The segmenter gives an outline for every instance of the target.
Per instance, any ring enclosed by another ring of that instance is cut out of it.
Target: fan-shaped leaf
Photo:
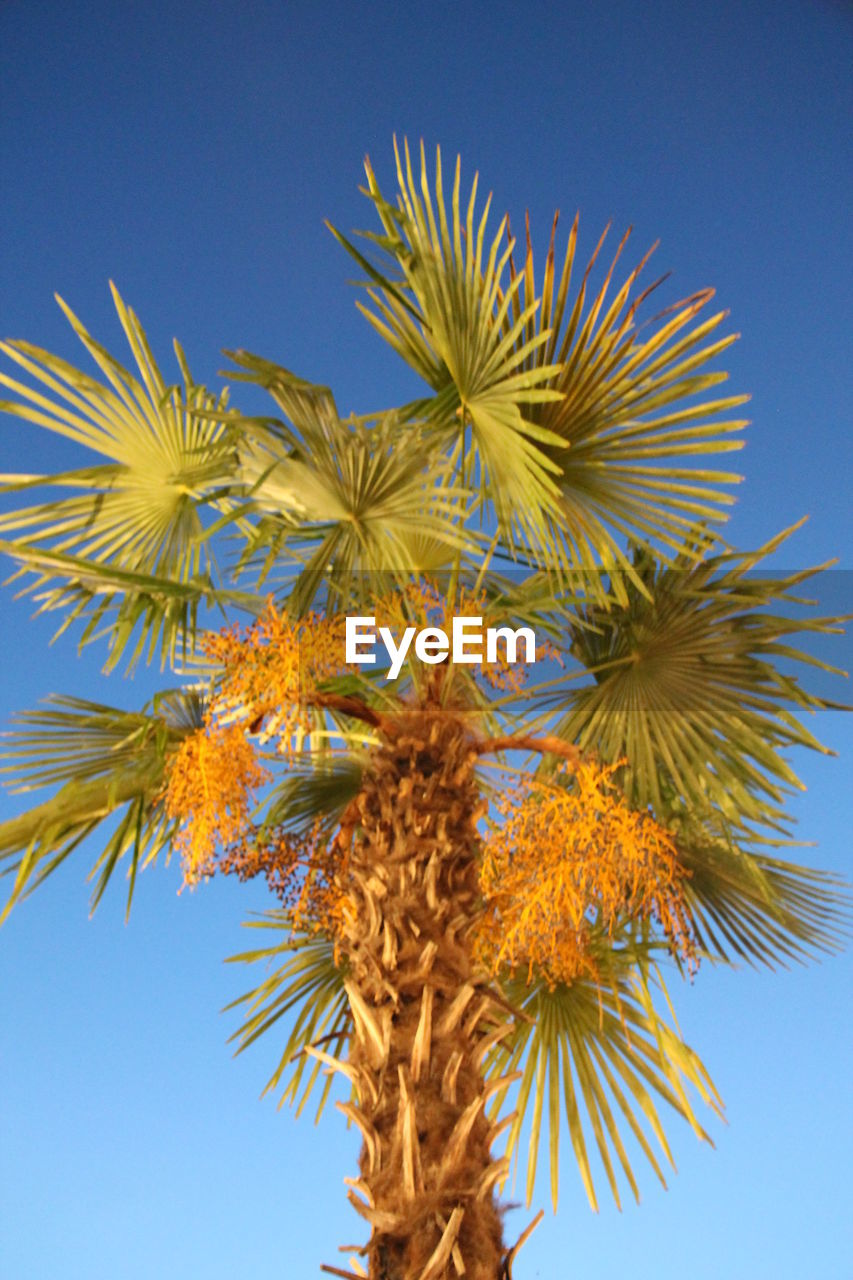
[[[755,823],[784,831],[784,794],[800,783],[781,751],[796,746],[824,750],[791,710],[812,710],[832,705],[807,691],[795,676],[779,671],[778,655],[832,671],[830,667],[786,643],[796,633],[838,632],[841,618],[783,616],[769,611],[769,605],[792,600],[792,590],[818,570],[762,578],[753,572],[756,562],[779,545],[780,537],[754,555],[710,554],[710,543],[699,561],[688,550],[671,566],[658,565],[645,553],[637,554],[634,567],[638,583],[626,579],[624,603],[605,608],[595,604],[570,629],[573,654],[594,677],[592,684],[555,688],[553,705],[561,712],[560,733],[584,749],[593,749],[609,762],[626,759],[623,786],[635,807],[651,805],[664,822],[687,806],[700,814],[714,810],[735,831],[749,831]]]
[[[621,1205],[615,1166],[620,1167],[637,1201],[640,1194],[630,1157],[623,1144],[613,1103],[661,1182],[666,1183],[649,1137],[654,1138],[667,1161],[673,1162],[655,1101],[663,1100],[689,1123],[698,1137],[711,1141],[697,1120],[684,1084],[692,1085],[703,1102],[722,1115],[722,1102],[698,1057],[655,1009],[652,996],[654,984],[664,991],[661,977],[651,978],[647,949],[635,938],[626,938],[622,948],[605,941],[600,950],[601,981],[583,978],[550,989],[545,982],[510,979],[502,985],[508,1000],[532,1020],[517,1019],[515,1031],[492,1052],[486,1074],[492,1081],[519,1070],[523,1074],[513,1106],[518,1113],[509,1131],[506,1155],[516,1154],[527,1116],[531,1121],[527,1169],[527,1201],[532,1197],[541,1143],[541,1122],[547,1097],[552,1200],[557,1208],[559,1143],[558,1096],[562,1090],[572,1149],[592,1208],[599,1208],[588,1141],[591,1132],[615,1202]],[[492,1113],[498,1115],[509,1095],[508,1085],[497,1091]]]
[[[34,569],[40,588],[50,576],[62,582],[41,596],[42,606],[78,618],[91,602],[81,578],[113,574],[112,593],[121,593],[123,573],[184,586],[195,581],[214,582],[218,572],[204,538],[203,510],[209,505],[217,513],[233,510],[235,452],[218,416],[226,401],[192,382],[181,347],[176,347],[183,385],[166,385],[138,320],[113,287],[114,302],[137,367],[136,375],[128,371],[90,335],[62,300],[58,300],[74,330],[103,375],[100,381],[48,352],[21,341],[0,344],[0,350],[29,377],[26,383],[0,372],[0,383],[16,396],[0,406],[6,412],[69,439],[110,461],[53,476],[3,477],[7,493],[46,485],[75,490],[75,494],[0,514],[0,534],[18,536],[2,545],[27,570]],[[152,596],[134,620],[155,648],[162,604]],[[179,612],[166,627],[178,635],[190,619]],[[94,624],[103,616],[96,607]],[[48,558],[52,573],[43,573]],[[121,631],[126,618],[113,629]]]
[[[402,157],[397,150],[398,203],[395,209],[383,198],[369,161],[366,166],[368,192],[383,226],[384,236],[368,236],[382,258],[382,268],[374,268],[346,237],[332,229],[337,238],[359,261],[377,287],[367,290],[374,309],[361,308],[378,332],[424,378],[436,395],[419,407],[425,417],[443,433],[464,440],[469,433],[473,469],[484,501],[487,493],[507,534],[516,526],[548,536],[541,513],[554,507],[558,469],[543,450],[544,444],[558,450],[562,442],[553,432],[535,424],[528,409],[533,404],[559,399],[561,393],[545,385],[557,366],[525,367],[530,350],[544,347],[549,333],[539,333],[531,342],[522,342],[521,333],[539,304],[531,298],[517,321],[508,321],[517,286],[503,284],[511,249],[504,218],[487,247],[486,238],[489,201],[480,217],[475,219],[477,181],[475,177],[464,215],[461,206],[461,168],[457,161],[448,220],[440,153],[436,157],[434,197],[422,147],[419,180],[415,178],[407,143]]]
[[[2,919],[20,898],[27,895],[108,817],[124,808],[123,815],[89,874],[95,881],[91,909],[96,907],[119,860],[130,855],[128,911],[138,868],[152,862],[171,842],[175,829],[165,812],[162,796],[167,762],[185,735],[201,724],[202,705],[194,692],[172,691],[159,697],[153,711],[130,712],[70,697],[52,697],[44,710],[21,713],[0,754],[9,787],[18,792],[58,783],[63,785],[53,797],[20,816],[0,823],[0,874],[15,876]]]

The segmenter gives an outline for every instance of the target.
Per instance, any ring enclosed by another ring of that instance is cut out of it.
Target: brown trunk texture
[[[471,933],[479,912],[477,817],[484,811],[474,775],[475,752],[463,722],[444,709],[424,708],[401,715],[372,760],[350,816],[356,831],[351,863],[356,914],[347,929],[343,950],[347,967],[347,988],[356,1029],[348,1065],[355,1088],[354,1102],[340,1107],[358,1126],[364,1138],[358,1179],[350,1181],[350,1199],[373,1229],[366,1249],[370,1280],[446,1280],[464,1274],[468,1280],[495,1280],[505,1272],[501,1214],[493,1190],[506,1165],[489,1154],[495,1135],[485,1115],[486,1094],[481,1065],[491,1045],[512,1028],[511,1016],[490,993],[488,976],[472,961]]]

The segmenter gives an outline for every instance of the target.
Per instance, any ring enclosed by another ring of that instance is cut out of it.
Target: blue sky
[[[727,535],[750,548],[806,513],[811,521],[776,564],[788,568],[840,557],[830,590],[837,608],[850,610],[850,150],[852,10],[830,0],[534,4],[412,4],[59,3],[11,0],[0,8],[0,173],[0,331],[81,359],[51,294],[58,290],[102,341],[120,346],[106,282],[112,277],[140,316],[165,366],[177,334],[198,380],[215,382],[223,348],[244,346],[334,388],[342,410],[369,410],[410,396],[413,382],[355,312],[348,261],[322,224],[328,217],[345,231],[370,221],[358,188],[365,151],[390,192],[393,133],[461,157],[519,229],[526,207],[543,253],[554,208],[581,213],[581,248],[590,254],[608,219],[614,240],[632,223],[635,260],[658,237],[657,271],[672,270],[669,301],[712,283],[742,340],[727,356],[733,391],[751,391],[749,445],[739,459],[746,477]],[[0,936],[0,1189],[0,1270],[12,1280],[308,1276],[361,1233],[340,1179],[354,1170],[358,1144],[333,1111],[316,1127],[257,1098],[277,1055],[273,1040],[234,1062],[224,1041],[237,1022],[217,1010],[250,984],[222,959],[247,945],[240,921],[266,904],[262,891],[219,882],[179,897],[176,865],[143,876],[129,925],[116,891],[89,921],[82,862],[72,862],[9,919]],[[727,1104],[728,1126],[711,1123],[715,1153],[672,1126],[678,1172],[666,1193],[645,1175],[642,1206],[591,1215],[573,1167],[564,1165],[559,1217],[548,1216],[518,1259],[517,1279],[628,1270],[638,1280],[665,1275],[842,1279],[853,1248],[847,1210],[851,1126],[850,955],[784,975],[701,971],[692,988],[676,991],[681,1028],[709,1066]],[[105,686],[91,650],[80,661],[68,637],[48,650],[49,628],[5,594],[0,719],[56,690],[135,706],[156,686],[153,673]],[[849,873],[851,723],[836,715],[816,727],[842,758],[797,761],[809,789],[794,805],[802,837],[820,845],[800,856]],[[0,424],[0,471],[47,469],[70,462],[69,452],[10,418]],[[511,1238],[530,1216],[521,1210],[507,1220]],[[850,666],[849,637],[834,656]],[[532,1208],[549,1203],[544,1182]]]

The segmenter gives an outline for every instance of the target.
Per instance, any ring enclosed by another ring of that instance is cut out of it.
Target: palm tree
[[[784,755],[794,746],[822,750],[797,715],[832,705],[802,688],[791,663],[815,661],[792,644],[793,633],[834,631],[838,621],[787,609],[811,569],[781,578],[759,568],[790,530],[753,554],[733,551],[717,533],[736,475],[703,467],[701,455],[739,449],[743,396],[721,395],[716,358],[732,343],[707,289],[642,322],[641,264],[616,284],[622,242],[595,290],[592,283],[604,237],[575,285],[576,219],[559,266],[555,220],[541,273],[528,234],[520,258],[505,218],[495,230],[456,170],[448,204],[441,171],[396,150],[398,195],[388,203],[367,163],[367,195],[380,223],[357,244],[333,231],[365,273],[365,317],[426,384],[417,402],[342,420],[331,392],[244,350],[232,353],[231,381],[264,387],[276,405],[271,416],[247,416],[195,383],[176,343],[181,382],[167,385],[135,315],[112,290],[136,369],[125,369],[60,302],[99,373],[91,375],[24,341],[4,343],[6,411],[74,441],[88,451],[79,470],[2,478],[16,502],[0,519],[1,545],[40,607],[106,647],[106,668],[160,658],[178,682],[134,712],[62,695],[19,717],[5,749],[6,771],[18,791],[54,785],[52,797],[0,825],[0,852],[12,881],[6,912],[98,829],[104,846],[93,867],[95,905],[122,861],[132,897],[137,871],[176,847],[190,884],[214,874],[264,875],[278,901],[262,922],[272,941],[240,958],[275,960],[273,971],[242,999],[241,1048],[294,1014],[270,1086],[302,1107],[322,1077],[321,1110],[339,1073],[349,1094],[336,1104],[364,1137],[359,1170],[348,1192],[370,1235],[338,1274],[393,1280],[506,1277],[530,1227],[508,1247],[497,1197],[529,1119],[528,1203],[546,1114],[554,1207],[562,1110],[590,1202],[597,1205],[590,1138],[618,1203],[618,1167],[637,1196],[637,1181],[621,1135],[629,1131],[661,1181],[670,1152],[657,1107],[662,1099],[705,1139],[694,1101],[722,1107],[706,1069],[670,1020],[662,969],[691,974],[704,959],[768,964],[838,947],[847,903],[840,881],[777,856],[789,839],[784,799],[798,781]],[[435,633],[463,615],[491,628],[529,628],[538,640],[535,666],[506,649],[454,664]],[[432,645],[411,646],[394,680],[385,665],[346,661],[347,617],[383,625],[396,647],[407,630],[432,628]],[[30,506],[29,489],[60,491]]]

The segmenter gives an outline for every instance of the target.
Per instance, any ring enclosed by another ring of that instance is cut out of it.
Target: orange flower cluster
[[[254,792],[272,777],[259,761],[250,735],[258,733],[260,742],[275,740],[279,753],[291,757],[302,735],[311,730],[315,713],[309,698],[320,681],[344,670],[344,618],[311,615],[293,621],[270,601],[264,615],[249,627],[208,634],[201,644],[206,655],[221,665],[222,676],[209,707],[204,727],[187,737],[173,758],[164,791],[167,814],[181,824],[175,843],[181,853],[186,883],[192,884],[214,872],[218,852],[232,857],[234,849],[244,848],[251,829],[249,819]]]
[[[207,724],[185,739],[173,759],[164,795],[167,814],[182,823],[174,843],[181,855],[186,883],[191,884],[213,873],[217,848],[223,848],[243,838],[249,826],[250,803],[253,791],[269,779],[269,774],[259,763],[242,727]]]
[[[535,968],[553,985],[582,975],[597,976],[589,947],[590,931],[594,923],[610,934],[625,918],[652,920],[661,928],[674,951],[692,966],[695,962],[695,948],[689,912],[682,891],[683,872],[670,834],[648,814],[631,810],[611,780],[616,768],[587,762],[578,766],[571,787],[531,781],[505,795],[497,805],[503,819],[486,842],[480,881],[487,907],[477,935],[477,954],[493,969],[527,967],[529,978]]]
[[[314,714],[307,698],[323,680],[345,671],[345,619],[341,614],[328,617],[314,613],[293,620],[270,600],[263,616],[246,629],[234,628],[206,636],[202,645],[204,653],[222,666],[223,676],[212,711],[219,719],[232,718],[245,719],[264,742],[276,739],[278,752],[290,757],[294,750],[294,740],[311,729]]]

